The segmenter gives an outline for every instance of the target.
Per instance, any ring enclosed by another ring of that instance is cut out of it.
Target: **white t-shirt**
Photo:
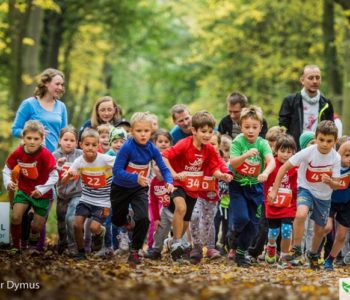
[[[303,128],[303,132],[307,131],[311,131],[315,132],[318,123],[319,103],[320,102],[314,103],[316,104],[311,104],[304,100],[301,102],[303,103],[304,121]]]
[[[93,205],[101,207],[111,207],[110,196],[110,190],[112,179],[112,168],[114,164],[115,160],[115,156],[111,156],[99,153],[97,153],[96,159],[92,162],[87,162],[82,155],[76,159],[71,166],[71,169],[77,171],[80,175],[82,179],[82,194],[81,201]]]
[[[320,175],[325,173],[334,178],[340,178],[341,160],[340,156],[333,148],[329,153],[325,154],[320,153],[317,148],[317,145],[312,145],[302,150],[291,157],[288,161],[294,166],[299,165],[298,174],[298,186],[309,190],[314,197],[323,200],[330,200],[333,189],[330,188],[329,185],[322,183]]]

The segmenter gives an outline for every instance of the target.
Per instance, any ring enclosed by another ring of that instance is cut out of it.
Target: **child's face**
[[[222,138],[221,140],[220,149],[224,152],[230,151],[231,141],[225,138]]]
[[[112,141],[111,145],[111,149],[116,153],[118,152],[124,143],[126,141],[123,139],[116,139]]]
[[[230,160],[230,155],[229,151],[224,151],[224,155],[223,158],[225,162],[229,162]]]
[[[152,125],[152,132],[153,132],[157,131],[159,127],[158,126],[158,120],[154,119],[153,118]]]
[[[73,151],[76,148],[77,144],[76,136],[72,133],[71,132],[67,132],[65,133],[64,133],[60,140],[60,145],[62,149],[65,153],[69,153]]]
[[[170,140],[167,137],[163,135],[159,135],[157,138],[157,140],[155,142],[156,147],[157,147],[160,152],[169,148],[171,143],[170,144]]]
[[[134,123],[131,129],[131,133],[136,142],[141,145],[145,145],[150,139],[152,132],[152,126],[151,122],[145,121],[139,121]]]
[[[341,157],[341,161],[342,167],[350,167],[350,150],[347,150]]]
[[[24,136],[23,139],[25,150],[28,153],[33,153],[37,151],[42,144],[44,139],[43,140],[43,136],[38,132],[32,132],[28,131]]]
[[[213,135],[213,128],[212,128],[207,125],[204,125],[206,126],[197,129],[197,130],[193,127],[192,126],[193,141],[200,145],[203,144],[205,144],[203,145],[210,143],[210,141]]]
[[[94,160],[96,157],[99,144],[99,140],[97,138],[93,137],[85,137],[83,141],[81,143],[80,141],[80,146],[83,151],[84,157],[87,161],[94,161]]]
[[[107,133],[101,133],[99,138],[99,143],[104,151],[105,152],[107,152],[108,151],[110,147],[109,142],[109,134]]]
[[[218,137],[217,135],[212,135],[211,139],[210,140],[210,144],[214,147],[217,152],[219,152],[219,148]]]
[[[330,152],[334,146],[336,142],[336,138],[332,135],[325,135],[321,133],[318,133],[316,137],[316,142],[318,151],[323,154],[326,154]]]
[[[277,153],[277,157],[279,161],[283,164],[294,154],[294,151],[292,149],[288,148],[283,148],[285,149],[279,148],[281,149],[278,149]]]
[[[259,120],[258,120],[251,118],[246,118],[242,120],[241,129],[242,132],[249,143],[254,143],[256,140],[261,130],[262,126]]]

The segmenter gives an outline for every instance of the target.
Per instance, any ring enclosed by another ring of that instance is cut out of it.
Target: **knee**
[[[101,224],[97,222],[92,222],[90,225],[90,231],[94,234],[99,234],[101,230]]]
[[[301,211],[297,212],[295,217],[295,221],[300,222],[305,222],[306,219],[308,214],[307,212],[302,212],[304,211],[300,212]]]
[[[324,233],[327,234],[328,234],[332,231],[333,227],[332,224],[327,224],[324,229]]]
[[[74,230],[79,230],[77,231],[81,230],[82,231],[84,227],[84,224],[79,221],[76,219],[75,219],[73,223]]]
[[[17,215],[13,215],[12,218],[11,223],[14,225],[20,225],[22,222],[22,216]]]
[[[292,237],[292,224],[290,224],[282,223],[281,229],[281,233],[282,239],[291,239]]]
[[[186,205],[177,205],[175,208],[175,214],[177,214],[183,217],[186,213]]]
[[[268,231],[268,238],[269,240],[273,240],[276,241],[279,235],[280,231],[280,229],[278,228],[269,228]]]

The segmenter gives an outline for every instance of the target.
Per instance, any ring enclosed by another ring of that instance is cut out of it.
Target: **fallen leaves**
[[[53,251],[47,252],[41,257],[30,257],[24,254],[20,256],[10,257],[4,252],[0,252],[0,284],[8,281],[21,282],[36,282],[40,284],[40,289],[24,290],[0,289],[0,298],[7,298],[34,299],[67,299],[71,300],[80,299],[88,300],[93,299],[176,299],[180,298],[184,300],[191,299],[268,299],[337,299],[338,291],[338,278],[348,277],[348,268],[338,268],[333,272],[319,271],[315,272],[302,267],[289,270],[281,270],[261,265],[247,269],[237,268],[234,263],[224,258],[212,262],[206,261],[197,265],[184,265],[173,263],[165,256],[162,261],[152,261],[144,260],[143,264],[134,269],[130,268],[126,261],[126,257],[114,257],[106,259],[96,259],[92,257],[85,261],[77,262],[70,258],[56,255]]]

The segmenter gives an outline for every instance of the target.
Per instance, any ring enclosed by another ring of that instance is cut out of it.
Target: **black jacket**
[[[237,135],[241,133],[240,127],[238,124],[233,122],[229,115],[227,115],[221,120],[218,126],[218,131],[222,134],[226,134],[230,136],[234,139]],[[259,135],[260,136],[264,138],[268,129],[267,123],[265,119],[263,119],[263,124],[262,129]]]
[[[279,112],[279,125],[287,128],[287,133],[293,136],[297,144],[298,150],[300,149],[299,138],[303,131],[303,127],[304,117],[303,108],[302,97],[300,92],[293,94],[288,96],[284,99]],[[330,101],[321,94],[319,102],[319,109],[318,122],[325,120],[333,120],[334,109]]]

